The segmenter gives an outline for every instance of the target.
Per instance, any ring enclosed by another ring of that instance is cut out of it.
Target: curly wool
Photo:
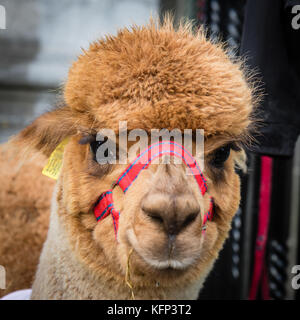
[[[245,77],[242,63],[238,60],[234,63],[230,60],[222,44],[214,44],[207,40],[204,31],[200,30],[194,35],[190,24],[181,25],[175,33],[171,21],[167,20],[161,27],[152,22],[146,26],[120,30],[116,36],[110,36],[91,44],[90,48],[81,55],[71,68],[65,88],[65,101],[73,110],[94,118],[86,121],[93,127],[104,127],[117,129],[118,121],[128,121],[128,127],[148,129],[155,128],[204,129],[207,135],[230,132],[233,136],[241,135],[250,124],[249,116],[252,110],[254,102],[251,87]]]

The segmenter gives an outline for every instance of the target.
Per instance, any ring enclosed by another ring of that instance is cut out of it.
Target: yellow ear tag
[[[69,137],[68,137],[61,141],[60,143],[52,153],[50,156],[46,165],[43,169],[42,174],[51,178],[57,180],[62,165],[64,149],[66,145],[69,141]]]

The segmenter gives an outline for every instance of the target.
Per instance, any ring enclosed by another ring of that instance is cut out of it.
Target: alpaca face
[[[96,259],[104,254],[106,260],[116,272],[124,275],[128,261],[129,253],[132,249],[131,260],[132,277],[139,281],[144,273],[153,274],[153,280],[158,279],[162,283],[171,277],[175,281],[194,275],[204,274],[210,263],[217,254],[222,244],[220,240],[229,229],[231,220],[239,205],[239,179],[234,170],[235,160],[239,153],[231,148],[227,141],[219,137],[217,143],[213,138],[205,143],[205,169],[204,174],[207,180],[209,192],[203,196],[193,176],[186,174],[186,168],[184,164],[176,164],[171,160],[170,164],[151,164],[147,170],[142,171],[125,195],[118,186],[113,189],[114,207],[121,212],[120,216],[117,242],[115,238],[112,216],[109,216],[97,223],[93,211],[93,206],[100,194],[109,189],[127,166],[118,164],[110,165],[99,165],[94,158],[94,152],[88,142],[85,146],[79,144],[80,137],[72,139],[66,148],[64,156],[64,165],[60,181],[62,192],[58,194],[58,203],[65,211],[65,218],[68,225],[74,225],[74,230],[70,237],[76,242],[77,237],[89,239],[88,247],[95,249],[95,258],[88,253],[89,258]],[[203,215],[209,209],[210,195],[214,197],[215,205],[215,212],[213,220],[208,222],[206,232],[202,235]],[[86,245],[80,240],[81,246]],[[131,155],[131,160],[136,155]]]
[[[239,178],[234,169],[239,160],[241,152],[236,147],[236,142],[245,140],[251,124],[251,113],[255,102],[253,86],[246,79],[241,62],[229,60],[222,45],[210,43],[201,31],[195,36],[187,26],[181,26],[176,32],[169,21],[159,27],[152,23],[145,27],[122,30],[115,36],[93,43],[87,52],[83,53],[72,66],[64,90],[64,106],[39,118],[22,132],[18,138],[49,156],[59,142],[67,136],[72,137],[65,149],[63,167],[58,183],[56,200],[60,219],[68,233],[68,240],[77,257],[100,277],[123,280],[129,264],[135,286],[152,286],[157,281],[166,286],[202,282],[212,266],[229,232],[232,218],[238,207],[240,198]],[[128,130],[140,128],[148,132],[153,128],[170,130],[203,129],[205,134],[204,154],[205,164],[204,176],[207,180],[208,192],[202,196],[193,176],[186,176],[184,166],[172,162],[168,165],[151,164],[147,170],[143,170],[125,195],[119,187],[112,189],[115,208],[121,212],[119,223],[118,242],[115,238],[112,220],[109,216],[97,223],[92,209],[100,194],[108,190],[127,166],[122,164],[102,165],[94,161],[93,147],[88,137],[107,127],[117,133],[121,121],[127,121]],[[209,206],[209,196],[213,197],[215,206],[213,220],[208,222],[204,237],[201,232],[203,217]]]

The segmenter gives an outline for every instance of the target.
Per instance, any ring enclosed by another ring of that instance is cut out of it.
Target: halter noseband
[[[110,215],[112,216],[115,235],[117,237],[120,212],[115,209],[113,204],[112,191],[113,188],[118,185],[123,191],[125,193],[142,170],[147,169],[151,161],[164,155],[172,155],[181,158],[194,176],[198,185],[202,195],[204,195],[207,191],[207,186],[206,181],[199,166],[193,156],[181,145],[173,141],[161,141],[151,145],[137,156],[133,162],[124,170],[111,189],[108,190],[101,194],[94,206],[94,213],[97,221],[100,221]],[[210,206],[208,211],[204,215],[202,227],[202,232],[204,235],[206,228],[206,224],[208,220],[212,220],[214,206],[212,197],[210,197]]]

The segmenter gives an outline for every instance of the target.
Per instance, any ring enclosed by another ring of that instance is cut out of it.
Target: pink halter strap
[[[123,172],[115,183],[113,187],[118,185],[123,191],[125,193],[137,177],[142,170],[147,169],[151,161],[164,155],[172,155],[181,158],[190,170],[196,180],[202,195],[204,195],[207,191],[207,186],[206,181],[195,159],[183,146],[172,141],[161,141],[151,145],[145,150],[138,155],[135,159]],[[120,212],[114,208],[112,194],[112,188],[101,194],[94,207],[94,212],[97,222],[105,218],[109,215],[111,215],[113,220],[115,235],[117,236]],[[208,212],[205,213],[203,221],[202,232],[205,232],[207,220],[211,220],[213,215],[213,200],[210,196],[210,206]]]

